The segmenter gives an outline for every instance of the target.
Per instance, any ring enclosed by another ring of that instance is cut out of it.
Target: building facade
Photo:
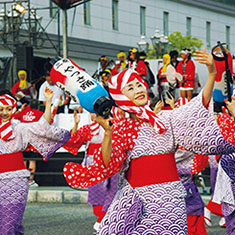
[[[178,30],[183,36],[188,35],[199,38],[204,43],[204,47],[209,50],[219,41],[227,43],[232,54],[235,54],[235,0],[134,0],[92,0],[73,8],[67,10],[68,28],[68,57],[73,59],[82,67],[86,68],[89,74],[93,74],[96,69],[99,56],[106,55],[111,59],[116,59],[116,54],[121,50],[128,51],[129,48],[136,47],[141,35],[144,35],[147,41],[151,44],[150,38],[154,33],[157,27],[163,35],[168,35]],[[38,16],[42,17],[41,24],[44,28],[57,48],[59,47],[62,54],[62,9],[58,17],[58,9],[56,5],[49,0],[30,0],[30,4],[31,8],[35,8]],[[46,37],[44,43],[48,43],[48,49],[34,49],[34,55],[45,57],[50,56],[55,56],[58,52],[54,48],[50,47]],[[6,48],[2,47],[1,51],[3,56],[12,54]],[[61,35],[59,43],[58,39],[58,33]]]

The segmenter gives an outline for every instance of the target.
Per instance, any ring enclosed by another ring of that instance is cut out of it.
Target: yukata
[[[175,154],[176,161],[178,174],[185,189],[187,194],[185,199],[186,207],[187,221],[188,231],[188,235],[198,234],[203,235],[207,234],[204,222],[204,204],[200,194],[193,180],[193,173],[197,173],[208,165],[208,156],[204,155],[194,155],[194,153],[188,151],[181,148],[178,148]],[[202,166],[195,166],[195,163],[199,165],[200,164]],[[197,163],[202,159],[201,163]],[[202,168],[199,171],[198,168]]]
[[[67,142],[70,137],[70,133],[67,131],[56,127],[50,126],[43,116],[38,122],[30,123],[20,123],[16,120],[12,120],[12,127],[15,138],[7,141],[0,140],[0,235],[19,234],[24,234],[24,228],[22,224],[22,221],[27,199],[30,172],[25,167],[22,153],[30,143],[46,160],[58,149]]]
[[[234,155],[225,154],[221,156],[219,163],[218,170],[215,187],[213,198],[213,202],[220,204],[221,202],[222,212],[225,218],[227,235],[235,234],[235,159]],[[223,135],[226,140],[235,145],[235,122],[233,118],[227,114],[219,114],[217,117],[217,121]]]
[[[87,167],[73,163],[67,163],[64,168],[64,174],[69,185],[76,188],[81,188],[89,186],[99,182],[114,175],[120,171],[120,180],[119,189],[101,224],[98,234],[102,235],[115,234],[156,234],[161,235],[165,234],[180,235],[187,235],[187,222],[185,202],[186,193],[183,185],[178,176],[175,161],[174,154],[178,145],[192,152],[209,155],[212,154],[231,153],[235,151],[235,147],[226,141],[221,134],[212,114],[202,105],[202,93],[187,104],[177,109],[170,111],[160,112],[158,116],[160,120],[167,129],[163,134],[159,134],[149,122],[138,121],[128,118],[119,122],[119,125],[114,125],[112,137],[112,154],[107,168],[103,165],[101,148],[94,153],[94,165]]]
[[[104,130],[97,122],[96,125],[91,124],[83,126],[73,134],[71,138],[64,146],[64,148],[73,154],[76,155],[81,146],[86,143],[85,157],[82,163],[83,166],[89,166],[94,164],[93,157],[95,150],[99,148],[103,142],[104,134]],[[118,175],[116,175],[107,180],[88,187],[88,204],[93,206],[94,214],[99,217],[99,215],[106,214],[101,211],[106,212],[114,197],[117,191],[117,187]],[[97,129],[96,134],[93,134],[95,129]],[[102,220],[98,221],[99,222]]]
[[[218,161],[217,161],[220,157],[220,155],[210,155],[209,158],[210,172],[210,176],[211,194],[211,198],[206,207],[209,211],[218,216],[223,217],[222,209],[221,208],[221,204],[215,203],[213,200],[214,193],[216,182],[217,175],[218,169]]]

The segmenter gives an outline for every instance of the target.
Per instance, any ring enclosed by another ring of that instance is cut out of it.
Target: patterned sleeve
[[[221,166],[227,175],[234,181],[235,181],[235,154],[226,154],[221,157],[220,162]]]
[[[23,139],[24,143],[29,144],[30,144],[43,156],[44,160],[48,160],[53,154],[53,153],[65,144],[69,139],[71,135],[67,130],[63,129],[53,126],[49,125],[47,121],[46,121],[43,116],[38,122],[28,123],[21,123],[16,127],[21,134]]]
[[[224,139],[220,132],[219,128],[212,113],[211,113],[203,106],[202,101],[202,91],[198,96],[193,99],[187,104],[173,110],[171,114],[170,120],[175,141],[175,144],[181,146],[189,151],[199,154],[212,155],[218,155],[226,153],[231,153],[235,151],[235,147]]]
[[[123,163],[127,156],[128,151],[132,150],[134,146],[134,141],[137,137],[138,132],[142,122],[138,122],[131,119],[126,119],[113,125],[112,144],[112,153],[109,164],[106,168],[103,163],[102,158],[101,147],[96,151],[94,155],[94,164],[90,166],[85,166],[78,164],[70,162],[65,165],[64,170],[64,175],[69,185],[74,188],[84,188],[98,183],[114,175],[120,171],[122,167]]]
[[[218,115],[217,116],[217,122],[221,132],[224,138],[229,142],[234,145],[235,145],[235,122],[233,118],[227,113],[222,113]],[[234,181],[235,181],[235,154],[224,154],[220,159],[221,166],[227,175]]]
[[[221,114],[217,115],[217,122],[220,129],[221,133],[226,140],[232,144],[235,145],[235,122],[233,118],[227,113],[219,113]]]
[[[90,126],[89,125],[85,125],[80,128],[73,134],[69,140],[63,147],[65,149],[69,152],[75,155],[77,154],[82,145],[86,142],[90,141],[92,139]]]

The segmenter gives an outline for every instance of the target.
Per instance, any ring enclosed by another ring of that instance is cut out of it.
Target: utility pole
[[[67,58],[68,56],[68,49],[67,36],[68,38],[67,31],[67,11],[68,10],[64,9],[62,11],[62,17],[63,33],[63,58]]]

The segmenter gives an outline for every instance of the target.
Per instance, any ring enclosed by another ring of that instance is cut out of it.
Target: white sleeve
[[[166,74],[168,82],[171,84],[175,84],[176,82],[175,78],[176,76],[176,71],[174,67],[170,65],[168,65],[167,68]]]
[[[39,90],[39,95],[38,100],[41,101],[45,101],[44,92],[45,88],[44,84],[42,84]]]

